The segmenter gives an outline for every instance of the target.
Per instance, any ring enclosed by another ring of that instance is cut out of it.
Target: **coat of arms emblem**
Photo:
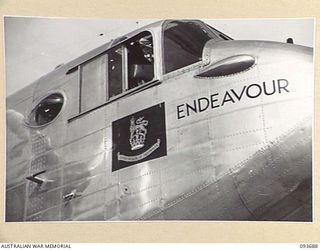
[[[146,120],[144,120],[144,117],[139,117],[136,121],[134,117],[132,117],[130,121],[130,137],[129,141],[131,146],[131,150],[136,150],[141,148],[144,147],[144,143],[146,138],[147,132],[147,128],[146,128],[149,122]]]
[[[113,144],[112,153],[112,171],[120,170],[120,169],[128,167],[132,165],[140,163],[161,157],[167,155],[166,144],[166,136],[165,113],[165,103],[161,103],[129,115],[113,122],[112,123],[112,140]]]

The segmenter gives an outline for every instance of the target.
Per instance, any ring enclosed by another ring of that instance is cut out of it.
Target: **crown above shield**
[[[130,137],[129,141],[131,146],[131,150],[136,150],[141,148],[145,146],[144,145],[147,133],[147,128],[146,128],[149,123],[147,120],[144,120],[144,117],[139,117],[136,121],[134,117],[132,117],[130,121]]]

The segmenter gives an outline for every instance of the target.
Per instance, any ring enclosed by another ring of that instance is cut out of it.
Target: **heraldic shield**
[[[112,123],[112,139],[113,143],[112,154],[112,171],[114,171],[139,163],[147,161],[167,155],[166,135],[165,112],[165,103],[161,103],[127,116]]]

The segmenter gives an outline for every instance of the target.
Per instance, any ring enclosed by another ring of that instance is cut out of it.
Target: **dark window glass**
[[[144,32],[126,42],[126,46],[128,54],[128,89],[131,89],[140,85],[147,82],[151,81],[154,77],[153,41],[150,32]]]
[[[29,124],[35,126],[39,126],[44,125],[50,122],[56,118],[60,112],[62,108],[64,100],[63,96],[59,93],[55,93],[50,95],[42,100],[33,110],[30,115],[29,120]]]
[[[143,32],[138,35],[128,40],[112,49],[107,52],[108,62],[108,97],[110,98],[119,94],[126,90],[134,88],[150,81],[154,78],[154,65],[153,42],[151,32]]]
[[[102,104],[111,98],[120,94],[125,91],[136,87],[144,83],[151,81],[154,77],[153,40],[150,32],[143,32],[135,36],[110,49],[105,53],[80,65],[81,88],[80,93],[81,107],[80,112],[84,112],[94,108]]]
[[[189,22],[173,21],[168,23],[164,29],[164,59],[165,73],[168,73],[178,69],[200,61],[202,57],[202,51],[205,44],[208,40],[212,39],[212,35],[198,23],[194,22]]]

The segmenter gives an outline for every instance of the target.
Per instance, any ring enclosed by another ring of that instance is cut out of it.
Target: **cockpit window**
[[[108,58],[108,97],[111,98],[122,93],[123,92],[134,88],[150,81],[154,79],[154,57],[152,36],[150,32],[145,31],[111,49],[106,53]]]
[[[144,83],[151,81],[154,77],[154,70],[153,47],[152,35],[148,32],[144,32],[130,40],[126,43],[126,47],[128,52],[128,89],[131,89]]]
[[[87,112],[93,109],[129,90],[148,82],[152,81],[154,78],[154,62],[153,41],[151,33],[147,31],[144,31],[129,39],[126,36],[116,40],[115,45],[103,53],[87,61],[80,65],[79,84],[80,102],[79,113]]]
[[[207,41],[215,37],[211,32],[200,25],[200,23],[189,21],[191,22],[173,21],[168,23],[164,28],[164,64],[165,74],[200,61],[202,57],[202,51],[204,46]]]
[[[39,104],[34,108],[29,116],[29,120],[28,125],[35,126],[41,126],[46,124],[52,121],[57,117],[61,110],[64,102],[64,98],[62,94],[58,93],[55,93],[48,96],[39,102]]]

